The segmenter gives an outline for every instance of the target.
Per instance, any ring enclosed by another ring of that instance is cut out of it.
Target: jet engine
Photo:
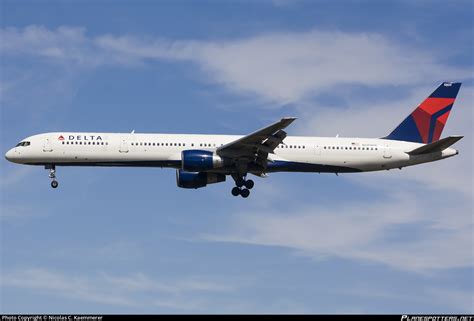
[[[221,157],[210,151],[200,150],[184,150],[182,153],[182,170],[190,172],[198,172],[223,167],[224,165],[224,161]]]
[[[199,172],[188,172],[178,169],[176,173],[177,186],[183,188],[192,188],[196,189],[199,188],[204,187],[208,184],[223,182],[226,180],[226,176],[222,174],[215,173]]]

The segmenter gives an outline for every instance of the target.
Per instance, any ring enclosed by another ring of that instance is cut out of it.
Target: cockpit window
[[[23,146],[29,146],[30,144],[30,142],[28,141],[23,141],[25,142],[21,142],[16,145],[16,147]]]

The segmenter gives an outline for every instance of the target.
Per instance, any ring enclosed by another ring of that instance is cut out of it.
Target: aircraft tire
[[[241,191],[238,187],[234,187],[231,192],[233,196],[237,196],[240,195]]]
[[[248,189],[252,189],[254,186],[254,181],[252,180],[247,180],[244,185],[246,185],[244,186]]]
[[[243,189],[240,191],[240,195],[244,198],[247,198],[250,194],[250,190],[248,189]]]

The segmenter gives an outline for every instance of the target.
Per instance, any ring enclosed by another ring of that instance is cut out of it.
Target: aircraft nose
[[[15,159],[17,155],[16,154],[14,150],[15,149],[11,149],[5,154],[5,158],[9,161],[14,162]]]

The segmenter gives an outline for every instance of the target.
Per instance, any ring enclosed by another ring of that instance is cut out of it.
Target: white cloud
[[[470,266],[474,265],[472,251],[472,235],[473,225],[469,206],[450,204],[455,201],[447,197],[446,204],[432,203],[424,199],[420,199],[421,195],[415,194],[411,195],[406,192],[396,192],[392,188],[392,197],[375,203],[365,200],[348,204],[332,206],[319,206],[293,207],[291,213],[267,208],[250,212],[246,211],[237,213],[230,221],[228,230],[204,236],[207,240],[223,242],[234,242],[259,245],[287,247],[295,250],[303,255],[318,259],[336,257],[381,263],[398,269],[421,272],[428,272],[449,268]]]
[[[28,26],[23,29],[7,28],[1,30],[0,35],[2,42],[0,49],[3,54],[24,54],[42,57],[51,61],[86,66],[97,66],[107,64],[123,64],[127,65],[142,64],[149,60],[188,61],[197,64],[206,74],[211,82],[219,83],[236,92],[253,94],[262,99],[279,105],[291,102],[300,102],[314,95],[344,84],[354,84],[375,87],[386,85],[419,84],[429,79],[457,79],[470,76],[471,73],[463,69],[447,66],[437,62],[437,57],[430,52],[408,47],[375,33],[346,33],[335,31],[312,31],[301,33],[272,33],[230,41],[194,41],[190,40],[172,41],[160,38],[125,35],[98,35],[93,37],[87,36],[83,28],[62,26],[54,31],[41,26]]]
[[[0,46],[0,50],[4,53],[22,54],[33,55],[56,60],[56,61],[65,60],[81,63],[88,59],[88,62],[93,61],[95,52],[91,46],[90,40],[85,35],[85,30],[81,28],[60,27],[55,30],[50,30],[44,27],[31,25],[23,29],[11,28],[5,28],[0,31],[0,37],[2,41]]]

